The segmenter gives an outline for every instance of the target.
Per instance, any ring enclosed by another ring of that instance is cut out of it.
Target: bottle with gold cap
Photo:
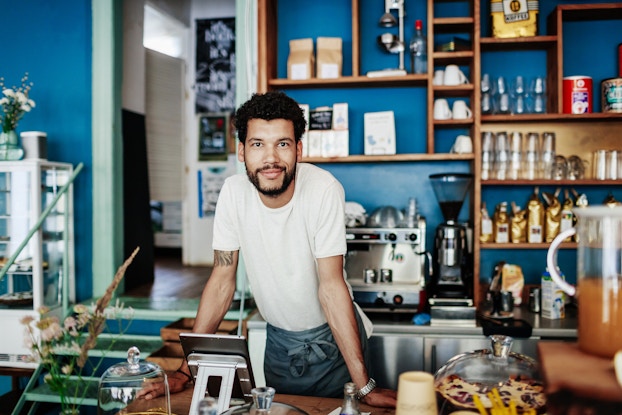
[[[544,221],[544,206],[539,197],[539,188],[537,185],[528,202],[527,207],[528,214],[527,216],[528,220],[527,229],[527,242],[532,243],[543,243]]]

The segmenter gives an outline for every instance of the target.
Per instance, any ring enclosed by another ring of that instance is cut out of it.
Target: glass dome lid
[[[537,362],[532,358],[511,351],[513,338],[502,335],[491,335],[491,349],[478,350],[457,355],[452,358],[435,373],[435,386],[436,390],[444,400],[456,408],[469,409],[478,409],[479,404],[486,408],[492,408],[496,400],[507,407],[514,406],[521,411],[542,408],[545,404],[544,386],[539,373]]]
[[[131,347],[128,351],[127,361],[115,364],[107,369],[100,378],[98,390],[98,415],[109,415],[130,412],[137,414],[146,413],[157,415],[162,414],[171,415],[169,386],[166,373],[155,363],[140,360],[140,350],[136,347]],[[158,390],[162,396],[156,399],[146,400],[141,397],[150,390]]]

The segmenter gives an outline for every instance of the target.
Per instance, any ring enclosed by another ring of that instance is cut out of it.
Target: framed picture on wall
[[[198,161],[226,161],[229,148],[229,137],[230,117],[229,113],[207,113],[203,114],[199,114],[199,120]]]
[[[235,46],[235,18],[201,19],[196,19],[196,50],[195,109],[196,113],[231,111],[235,109],[235,63],[236,59]]]

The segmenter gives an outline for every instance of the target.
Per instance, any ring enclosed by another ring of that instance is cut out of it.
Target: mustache
[[[277,169],[283,171],[285,170],[285,167],[275,164],[268,164],[270,165],[266,165],[256,170],[257,173],[263,171],[268,170],[272,170]]]

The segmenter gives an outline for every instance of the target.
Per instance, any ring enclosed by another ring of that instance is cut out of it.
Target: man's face
[[[263,201],[270,207],[278,207],[286,204],[293,197],[296,163],[302,158],[302,142],[295,142],[293,122],[282,119],[277,119],[268,121],[260,119],[254,119],[248,122],[247,140],[245,144],[239,143],[238,148],[238,159],[245,164],[248,178],[258,190]]]

